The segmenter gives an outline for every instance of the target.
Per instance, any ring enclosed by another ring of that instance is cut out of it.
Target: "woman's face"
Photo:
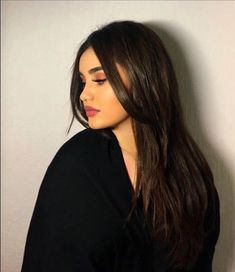
[[[120,103],[117,98],[110,84],[106,78],[106,76],[96,55],[92,48],[88,48],[82,55],[80,59],[79,66],[79,70],[82,82],[84,83],[84,88],[79,98],[83,101],[84,107],[89,106],[99,110],[93,116],[92,112],[88,113],[87,112],[89,128],[98,129],[110,127],[117,127],[124,123],[129,121],[129,116]],[[128,84],[128,81],[123,69],[118,65],[117,66],[118,70],[122,79],[124,83]]]

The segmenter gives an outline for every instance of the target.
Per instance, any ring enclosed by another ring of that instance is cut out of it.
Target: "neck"
[[[130,155],[134,158],[136,159],[137,155],[137,150],[133,132],[130,119],[129,117],[126,121],[111,129],[116,136],[118,140],[120,146],[122,150],[126,151]]]

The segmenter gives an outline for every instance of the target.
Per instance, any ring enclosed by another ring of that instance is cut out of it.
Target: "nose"
[[[87,85],[87,83],[84,87],[84,88],[81,94],[80,95],[80,100],[84,102],[86,100],[92,100],[94,96],[90,90],[90,89]]]

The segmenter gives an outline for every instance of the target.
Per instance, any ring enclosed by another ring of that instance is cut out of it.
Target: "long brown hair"
[[[87,48],[92,47],[95,52],[112,87],[119,101],[132,119],[132,126],[137,147],[138,158],[137,163],[137,179],[136,190],[133,197],[133,207],[135,207],[137,196],[142,195],[144,211],[150,225],[152,237],[167,242],[170,246],[171,250],[168,257],[172,267],[182,269],[189,269],[196,261],[202,249],[205,235],[204,224],[209,202],[213,206],[214,185],[212,173],[203,155],[189,133],[184,122],[178,92],[178,86],[172,63],[162,41],[152,29],[140,23],[131,21],[116,21],[103,26],[89,35],[79,48],[73,67],[73,72],[70,92],[73,115],[69,130],[75,118],[85,127],[89,127],[84,109],[80,97],[83,87],[79,73],[79,61],[82,54]],[[116,63],[120,64],[126,70],[130,83],[129,89],[123,83],[116,67]]]

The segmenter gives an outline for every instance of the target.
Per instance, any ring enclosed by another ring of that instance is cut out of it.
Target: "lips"
[[[86,112],[86,115],[89,117],[91,117],[97,114],[100,110],[94,108],[90,106],[85,106],[84,108]]]

